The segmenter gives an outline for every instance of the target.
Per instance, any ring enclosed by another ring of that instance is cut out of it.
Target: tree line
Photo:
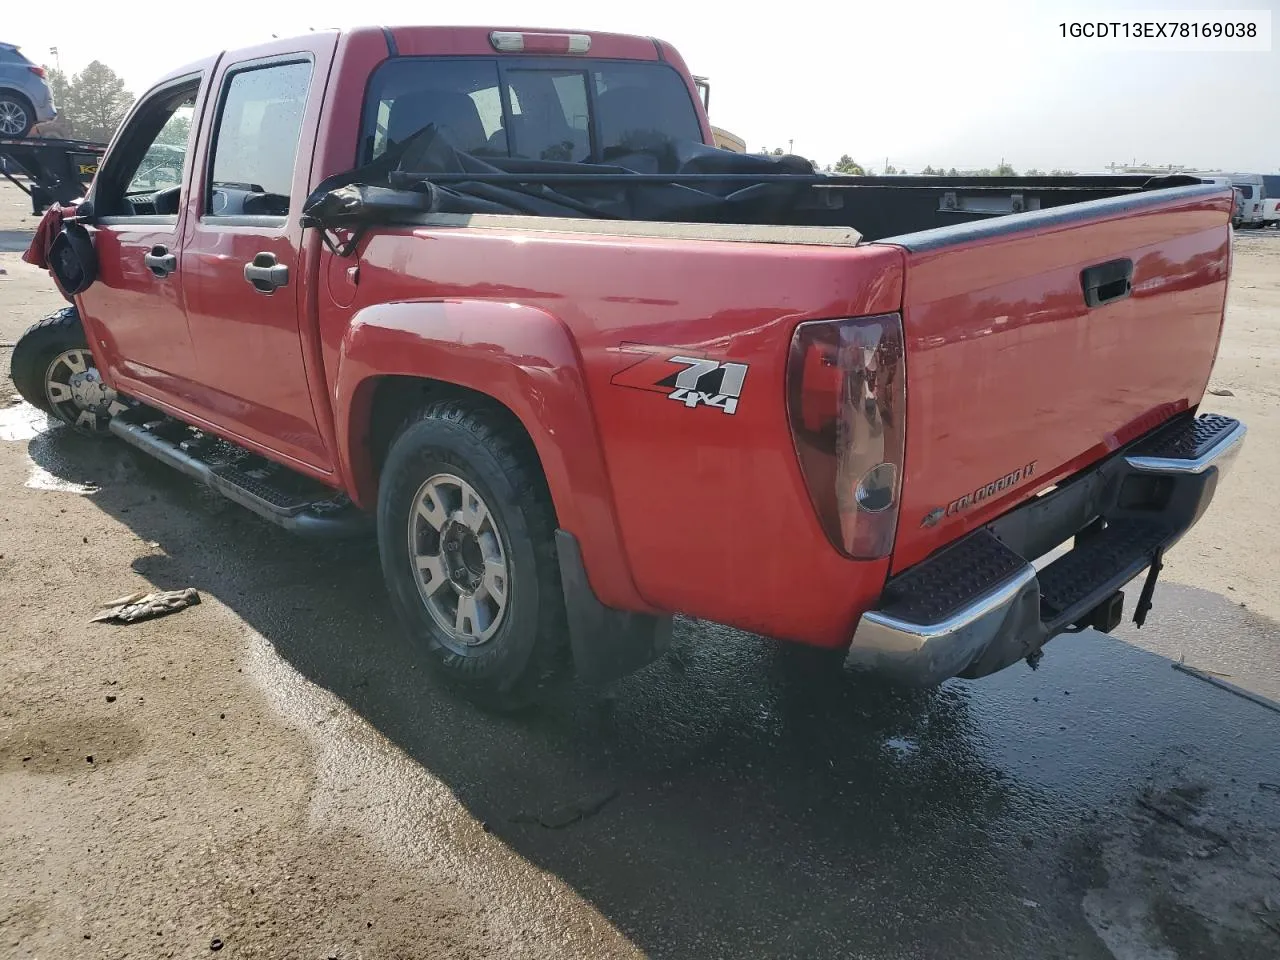
[[[70,74],[58,69],[49,69],[46,74],[58,111],[56,120],[39,128],[43,136],[106,142],[113,136],[134,101],[134,96],[126,87],[124,80],[110,68],[98,60],[94,60],[78,73]]]
[[[954,167],[947,169],[928,165],[918,171],[918,175],[955,177],[962,176],[988,177],[1045,176],[1076,176],[1076,171],[1057,168],[1053,169],[1047,174],[1042,170],[1030,167],[1021,174],[1010,164],[1002,162],[993,168],[983,168],[976,170],[959,171]],[[852,176],[907,175],[911,172],[905,168],[900,168],[887,162],[880,171],[868,168],[854,160],[849,154],[844,154],[833,164],[825,168],[831,172]],[[784,155],[782,148],[765,149],[766,154],[777,156]]]

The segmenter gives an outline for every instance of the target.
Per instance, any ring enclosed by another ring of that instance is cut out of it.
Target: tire
[[[35,113],[33,105],[22,95],[8,91],[0,92],[0,137],[23,138],[28,134],[35,122]]]
[[[30,404],[67,423],[80,432],[91,435],[106,435],[111,416],[124,409],[114,391],[104,386],[94,364],[77,310],[73,305],[58,311],[28,329],[18,340],[12,353],[10,374],[18,393]],[[77,381],[73,392],[72,379]]]
[[[399,620],[425,651],[434,672],[483,707],[504,712],[524,708],[556,689],[568,674],[567,629],[555,542],[556,516],[537,456],[525,433],[486,403],[468,399],[436,400],[410,417],[392,443],[382,469],[378,495],[377,524],[382,572]]]

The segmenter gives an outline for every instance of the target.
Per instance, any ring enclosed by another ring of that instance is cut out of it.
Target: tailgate
[[[903,315],[907,358],[907,422],[902,505],[893,557],[895,573],[1182,411],[1197,406],[1207,385],[1220,335],[1230,258],[1232,194],[1223,188],[1198,186],[1147,192],[887,239],[907,250]]]

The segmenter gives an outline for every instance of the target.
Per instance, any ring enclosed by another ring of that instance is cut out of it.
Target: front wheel
[[[19,393],[27,402],[69,424],[80,432],[95,435],[106,434],[111,417],[127,409],[114,390],[104,383],[87,343],[76,307],[67,307],[29,328],[16,343],[11,360],[11,377]]]
[[[481,401],[454,399],[434,402],[413,416],[392,444],[381,473],[377,517],[381,566],[397,615],[414,639],[422,644],[435,670],[482,705],[504,710],[525,706],[559,682],[567,671],[567,635],[555,540],[556,519],[548,490],[531,443],[519,427]]]

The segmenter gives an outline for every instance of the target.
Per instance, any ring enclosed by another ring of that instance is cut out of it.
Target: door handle
[[[254,260],[244,265],[244,277],[258,292],[270,295],[275,289],[288,285],[289,275],[288,265],[278,263],[275,253],[262,252],[255,255]]]
[[[144,264],[157,278],[163,278],[176,271],[176,256],[168,252],[164,245],[155,245],[143,256]]]
[[[1133,263],[1131,259],[1123,258],[1088,267],[1081,272],[1081,283],[1085,301],[1088,307],[1094,307],[1125,298],[1131,293],[1132,285]]]

